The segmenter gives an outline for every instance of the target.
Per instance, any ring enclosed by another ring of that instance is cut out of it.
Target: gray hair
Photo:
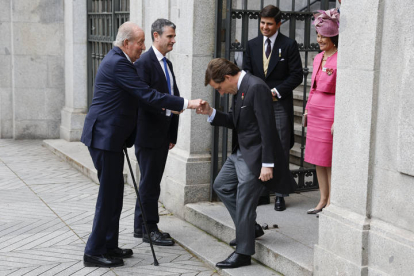
[[[138,29],[140,29],[138,25],[129,21],[126,21],[119,27],[115,42],[114,40],[113,42],[113,46],[120,47],[124,46],[123,45],[123,43],[126,39],[128,40],[132,40],[134,37],[134,32]]]
[[[165,19],[159,18],[161,19],[157,19],[151,26],[151,37],[153,42],[154,40],[154,32],[156,32],[160,35],[162,35],[164,31],[164,27],[167,26],[173,28],[174,30],[176,29],[176,25],[172,22],[166,19]]]

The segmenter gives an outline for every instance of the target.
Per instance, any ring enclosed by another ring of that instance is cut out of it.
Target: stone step
[[[303,90],[299,90],[299,86],[296,90],[293,91],[293,105],[298,107],[302,107],[303,105]],[[309,91],[308,89],[306,99],[308,99],[309,95]]]
[[[295,143],[293,147],[291,148],[290,153],[290,158],[289,162],[298,166],[300,166],[301,154],[301,144],[299,143]],[[315,167],[311,164],[304,162],[304,167],[307,168],[312,168]]]
[[[176,242],[196,256],[213,269],[217,270],[221,275],[236,276],[248,276],[252,275],[269,276],[281,276],[281,274],[265,266],[254,260],[252,261],[252,265],[233,269],[219,269],[214,265],[218,262],[224,260],[235,250],[227,244],[210,235],[191,224],[174,216],[162,216],[158,225],[160,229],[161,229],[169,232]]]
[[[88,177],[96,183],[99,184],[99,180],[97,176],[97,172],[93,164],[91,157],[87,148],[83,143],[79,142],[68,142],[62,139],[55,139],[51,140],[44,140],[42,145],[64,160],[69,164]],[[127,174],[128,176],[127,170],[124,169],[124,182],[127,183]],[[130,150],[128,150],[128,154],[131,158]],[[133,151],[131,156],[134,156]]]
[[[271,229],[265,230],[265,235],[257,239],[255,243],[255,254],[253,258],[274,270],[285,275],[312,275],[313,267],[313,245],[317,243],[318,227],[318,219],[314,216],[306,215],[307,208],[312,208],[319,201],[319,191],[314,191],[298,194],[292,194],[286,198],[287,209],[282,212],[277,212],[273,210],[273,204],[267,205],[259,206],[257,210],[257,221],[260,225],[265,223],[269,225]],[[213,202],[215,203],[204,202],[203,203],[186,204],[185,220],[211,235],[227,243],[235,237],[235,232],[234,225],[228,212],[222,203]],[[249,275],[261,275],[256,272]],[[277,228],[272,227],[277,223]],[[271,201],[274,202],[273,196]]]

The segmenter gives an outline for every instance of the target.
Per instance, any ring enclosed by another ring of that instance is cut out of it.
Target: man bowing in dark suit
[[[279,30],[281,23],[281,13],[280,9],[272,5],[268,5],[261,10],[260,15],[260,30],[262,34],[248,42],[244,58],[244,64],[243,69],[264,80],[271,90],[272,97],[270,100],[273,104],[275,115],[276,126],[282,145],[285,158],[289,161],[289,151],[293,147],[294,141],[293,90],[302,82],[303,76],[301,59],[296,41],[285,36]],[[284,198],[288,193],[284,194],[276,193],[275,211],[282,211],[286,209]],[[259,201],[259,204],[269,204],[269,193],[265,190]]]
[[[119,221],[122,209],[124,185],[123,176],[124,161],[123,146],[132,146],[137,122],[137,106],[151,106],[159,111],[165,108],[178,111],[188,108],[197,108],[201,100],[188,100],[163,93],[150,89],[148,85],[139,80],[137,72],[133,64],[140,56],[145,47],[145,35],[141,28],[132,22],[126,22],[119,27],[113,49],[108,52],[100,64],[95,80],[93,100],[85,120],[81,141],[87,146],[98,174],[100,184],[92,230],[87,242],[84,254],[84,266],[109,267],[120,266],[124,264],[122,258],[130,257],[133,253],[131,249],[122,249],[118,247]]]
[[[263,80],[239,69],[236,65],[225,59],[218,58],[211,61],[208,65],[205,76],[205,85],[209,84],[221,94],[233,94],[233,105],[229,113],[225,113],[212,108],[206,101],[195,111],[199,114],[205,114],[209,115],[208,121],[213,125],[225,127],[236,130],[236,143],[233,147],[232,153],[227,159],[214,182],[213,188],[228,210],[235,225],[237,246],[235,251],[225,260],[215,265],[221,268],[234,268],[251,264],[251,257],[255,252],[255,229],[256,209],[259,197],[264,187],[279,193],[287,193],[289,187],[281,184],[294,181],[290,173],[276,129],[270,90]]]
[[[136,156],[139,164],[141,174],[141,178],[139,186],[142,205],[144,209],[150,233],[150,236],[146,234],[143,225],[141,210],[137,200],[135,211],[134,226],[134,237],[143,237],[143,242],[149,242],[149,236],[154,244],[164,246],[172,246],[174,242],[168,233],[161,233],[156,225],[159,221],[158,206],[158,201],[160,194],[160,184],[163,174],[168,152],[176,145],[179,119],[179,114],[173,114],[170,109],[161,110],[148,107],[139,109],[138,116],[137,133],[135,143]],[[164,93],[176,96],[180,96],[171,62],[164,56],[173,49],[175,42],[176,32],[175,34],[176,25],[167,19],[158,19],[151,25],[151,33],[153,44],[151,48],[141,56],[141,58],[134,64],[141,79],[152,88]]]

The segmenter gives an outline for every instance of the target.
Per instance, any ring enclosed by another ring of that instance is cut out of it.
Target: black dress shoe
[[[241,267],[242,266],[246,266],[251,264],[251,256],[249,255],[245,255],[234,252],[227,258],[227,259],[223,261],[216,264],[216,267],[222,268],[224,269]]]
[[[270,196],[268,195],[264,195],[266,196],[261,196],[259,197],[258,206],[263,205],[271,204],[270,203]]]
[[[276,196],[275,205],[274,209],[277,211],[284,211],[286,209],[284,197],[280,197]]]
[[[137,238],[142,238],[143,236],[143,234],[142,229],[134,229],[134,237]],[[164,232],[162,233],[163,237],[167,238],[171,238],[170,234],[166,232]]]
[[[150,235],[152,242],[155,245],[166,246],[170,246],[174,245],[175,241],[170,238],[167,238],[163,236],[163,233],[162,233],[157,230],[151,232]],[[144,234],[143,237],[143,242],[149,243],[149,241],[148,234]]]
[[[262,228],[259,224],[256,223],[255,226],[255,238],[256,238],[260,237],[264,235],[264,232]],[[231,241],[230,241],[229,245],[232,246],[236,246],[237,244],[236,239],[235,239]]]
[[[127,258],[132,256],[133,255],[133,251],[130,249],[126,249],[117,248],[113,249],[107,249],[107,253],[106,256],[108,256],[118,258]]]
[[[123,266],[124,264],[123,260],[121,259],[115,258],[105,255],[94,256],[92,255],[84,254],[84,266],[87,267],[114,267]]]

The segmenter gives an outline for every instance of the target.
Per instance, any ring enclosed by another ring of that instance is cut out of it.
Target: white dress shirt
[[[171,89],[173,90],[173,80],[169,67],[167,66],[170,76]],[[188,108],[188,100],[184,98],[183,100],[184,100],[183,110]],[[129,56],[123,51],[128,61],[132,63],[132,62]],[[169,116],[171,115],[171,111],[167,109],[166,112],[166,116]],[[165,74],[164,68],[164,65],[162,59],[161,62],[161,66]],[[162,55],[154,46],[154,52],[157,51],[162,57]],[[169,114],[167,115],[167,111],[169,111]],[[158,59],[158,56],[157,57]]]
[[[162,53],[158,51],[156,47],[153,45],[152,44],[152,49],[153,49],[156,56],[165,75],[166,78],[166,73],[165,71],[163,58],[165,57]],[[174,95],[174,82],[172,74],[168,65],[167,63],[167,68],[170,80],[170,85],[171,91],[169,91],[169,94]],[[167,109],[166,110],[166,116],[170,116],[171,114],[171,110]]]
[[[263,40],[264,48],[265,50],[267,46],[267,43],[266,42],[268,38],[270,39],[271,43],[271,52],[272,54],[273,50],[274,47],[273,47],[277,37],[278,33],[278,31],[276,31],[276,33],[270,37],[263,36]],[[272,88],[275,89],[276,93],[278,98],[281,98],[281,95],[279,93],[276,88]],[[277,54],[279,54],[278,52]]]

